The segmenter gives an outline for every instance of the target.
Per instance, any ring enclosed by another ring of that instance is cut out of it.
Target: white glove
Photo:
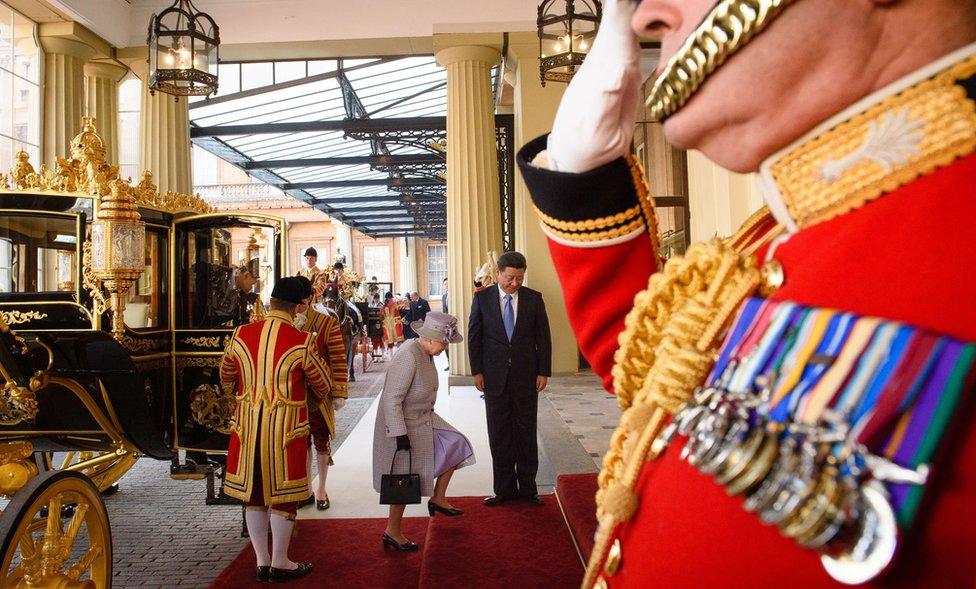
[[[343,398],[333,398],[332,401],[332,406],[335,411],[341,410],[346,404],[347,399]]]
[[[637,4],[628,0],[606,0],[600,26],[592,47],[583,64],[575,74],[560,103],[548,141],[548,159],[550,170],[579,173],[594,169],[627,154],[631,148],[641,81],[639,51],[639,43],[631,28],[631,21]]]

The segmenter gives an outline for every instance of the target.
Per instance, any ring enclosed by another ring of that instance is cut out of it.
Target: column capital
[[[458,62],[467,61],[472,61],[484,64],[489,68],[495,65],[501,60],[501,54],[497,49],[490,47],[475,45],[464,45],[445,48],[438,51],[435,55],[436,60],[439,65],[446,67]]]
[[[87,62],[84,67],[85,76],[109,79],[116,84],[125,77],[129,71],[127,67],[115,61],[109,60],[98,60]]]
[[[64,54],[74,56],[86,61],[98,57],[106,58],[112,56],[112,47],[106,42],[83,26],[73,22],[41,23],[38,28],[38,39],[42,49],[46,53]]]

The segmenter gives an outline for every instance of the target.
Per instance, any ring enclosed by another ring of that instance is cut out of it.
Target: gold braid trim
[[[772,223],[769,211],[764,208],[749,219],[735,236],[724,241],[718,239],[692,245],[686,254],[669,260],[662,271],[650,276],[647,289],[636,295],[633,307],[626,319],[612,373],[615,392],[624,411],[620,423],[614,432],[598,479],[599,487],[596,497],[599,528],[583,586],[590,587],[597,576],[616,524],[631,519],[638,506],[634,489],[643,461],[656,457],[661,448],[651,447],[664,423],[704,381],[716,358],[721,336],[743,300],[755,292],[762,282],[762,274],[753,252],[782,230]]]
[[[633,155],[628,154],[626,158],[641,210],[648,228],[648,233],[652,242],[652,248],[655,253],[659,251],[660,244],[654,199],[648,183],[646,177],[643,166]]]
[[[587,233],[577,233],[561,231],[547,226],[545,228],[546,232],[556,237],[571,241],[586,242],[599,241],[617,238],[639,229],[645,225],[643,218],[639,216],[627,224],[611,229],[602,231]]]
[[[642,213],[639,204],[622,212],[609,216],[579,221],[565,221],[556,219],[544,213],[536,207],[536,211],[541,221],[551,229],[567,231],[589,231],[611,227],[630,221]]]

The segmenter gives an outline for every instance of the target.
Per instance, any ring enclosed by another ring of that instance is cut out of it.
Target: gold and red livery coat
[[[237,403],[234,423],[229,442],[224,490],[229,495],[247,502],[252,497],[255,465],[261,468],[260,477],[265,505],[271,505],[303,500],[309,495],[308,462],[308,396],[318,402],[329,394],[329,369],[315,349],[313,336],[294,328],[290,314],[280,311],[270,311],[265,320],[238,327],[221,360],[220,372],[222,386],[235,392]]]

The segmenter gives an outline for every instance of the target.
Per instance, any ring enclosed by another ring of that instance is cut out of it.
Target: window
[[[35,292],[74,291],[77,283],[77,220],[73,217],[21,214],[13,214],[0,217],[0,292]]]
[[[0,169],[8,169],[13,166],[16,153],[22,150],[28,153],[35,168],[40,165],[40,109],[41,101],[38,76],[40,55],[35,33],[36,25],[0,1]]]
[[[442,295],[444,291],[443,286],[444,279],[447,278],[447,245],[427,245],[427,265],[428,287],[430,297],[438,297]]]
[[[133,183],[138,183],[140,172],[140,112],[142,96],[142,81],[134,76],[130,76],[119,84],[119,95],[118,130],[119,152],[118,159],[120,175],[123,178],[131,178]]]
[[[389,246],[364,246],[363,251],[364,271],[364,275],[368,277],[376,276],[379,282],[391,282],[391,258]]]

